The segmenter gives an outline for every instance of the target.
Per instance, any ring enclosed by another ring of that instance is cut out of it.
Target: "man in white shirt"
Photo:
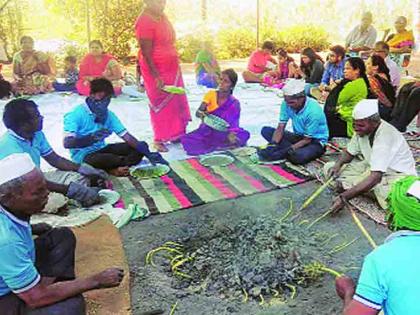
[[[399,66],[392,60],[389,56],[390,49],[388,44],[382,41],[380,41],[375,44],[374,50],[374,54],[379,56],[383,58],[384,59],[387,66],[389,68],[391,80],[391,84],[397,89],[399,87],[401,78],[401,74]]]
[[[372,191],[381,207],[386,210],[387,205],[386,200],[388,196],[392,183],[408,175],[417,175],[414,158],[406,141],[399,131],[394,127],[388,123],[380,119],[377,100],[363,100],[356,105],[353,113],[355,134],[340,158],[336,163],[328,163],[325,167],[325,171],[327,175],[337,177],[337,182],[338,186],[342,186],[342,193],[334,201],[332,211],[339,211],[344,205],[344,200],[349,200],[364,193]],[[357,161],[353,160],[358,156],[362,156],[362,161]]]
[[[350,32],[346,38],[346,42],[345,46],[346,50],[357,54],[363,51],[368,51],[372,49],[375,43],[377,37],[377,33],[376,29],[372,25],[373,17],[371,12],[365,12],[362,17],[361,24],[357,26]]]

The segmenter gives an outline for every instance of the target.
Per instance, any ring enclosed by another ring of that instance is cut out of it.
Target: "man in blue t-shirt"
[[[270,161],[286,159],[295,164],[305,164],[319,157],[324,153],[329,134],[325,115],[322,109],[316,100],[306,97],[304,90],[305,86],[305,82],[301,80],[290,79],[283,88],[284,96],[284,100],[281,106],[281,112],[279,122],[277,129],[270,127],[264,127],[261,132],[263,137],[267,140],[269,144],[267,148],[258,150],[259,159]],[[293,132],[289,132],[285,130],[290,119],[292,123]]]
[[[420,305],[419,301],[420,291],[420,276],[418,265],[420,258],[420,177],[414,176],[409,176],[394,183],[388,199],[389,206],[388,226],[394,233],[389,236],[385,242],[366,257],[362,269],[357,288],[351,278],[344,276],[337,279],[336,284],[337,293],[344,302],[343,315],[377,315],[382,309],[385,315],[420,315]]]
[[[119,286],[124,276],[124,270],[117,268],[112,268],[86,278],[75,278],[75,250],[76,242],[75,237],[71,230],[67,228],[54,229],[46,224],[31,226],[30,221],[31,216],[42,211],[47,202],[49,192],[43,175],[28,154],[24,153],[10,154],[0,161],[0,311],[1,315],[23,315],[36,314],[41,315],[58,314],[62,315],[85,314],[85,305],[82,293],[91,290]],[[37,236],[34,241],[33,235]]]
[[[36,103],[30,100],[20,99],[16,99],[6,104],[3,114],[3,120],[4,124],[8,129],[4,135],[0,137],[0,160],[14,153],[25,153],[29,154],[37,167],[40,168],[41,164],[41,157],[49,164],[57,169],[55,172],[47,172],[45,175],[47,179],[48,189],[53,192],[61,194],[78,201],[84,206],[92,206],[100,201],[98,194],[98,188],[87,187],[90,186],[96,186],[105,180],[108,175],[101,170],[94,168],[87,164],[76,164],[60,156],[52,149],[43,132],[43,118],[38,109]]]
[[[108,109],[114,90],[111,82],[106,79],[96,79],[90,82],[91,95],[86,99],[86,103],[78,106],[64,116],[64,130],[65,134],[64,143],[65,148],[70,149],[72,160],[77,163],[86,163],[96,168],[102,169],[115,176],[128,176],[130,166],[138,164],[144,156],[152,163],[167,163],[158,152],[150,152],[147,143],[139,141],[129,133],[115,114]],[[108,144],[105,143],[105,139],[114,133],[124,140],[124,143]]]

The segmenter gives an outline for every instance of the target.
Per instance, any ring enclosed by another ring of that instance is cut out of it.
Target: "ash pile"
[[[173,276],[171,284],[172,288],[186,291],[197,294],[214,295],[228,299],[263,300],[273,297],[281,297],[285,300],[296,295],[297,287],[306,285],[322,275],[322,265],[316,262],[322,258],[322,249],[320,245],[320,235],[309,231],[305,227],[267,217],[249,218],[242,220],[232,227],[210,224],[199,227],[192,236],[173,242],[169,242],[148,254],[148,262]]]

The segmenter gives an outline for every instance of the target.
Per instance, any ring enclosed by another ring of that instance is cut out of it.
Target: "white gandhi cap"
[[[27,174],[34,170],[36,167],[34,163],[29,154],[25,153],[15,153],[17,154],[12,154],[1,160],[0,161],[0,185],[2,185]]]
[[[286,83],[282,90],[283,90],[284,95],[288,96],[292,96],[296,95],[301,94],[305,91],[305,86],[306,84],[304,80],[292,79],[288,79],[286,82]]]
[[[379,109],[378,100],[376,99],[366,99],[361,101],[355,106],[355,107],[353,111],[353,119],[355,120],[359,120],[368,118],[374,115],[379,113]]]

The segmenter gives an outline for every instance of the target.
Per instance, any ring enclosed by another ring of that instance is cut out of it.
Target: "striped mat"
[[[234,163],[225,167],[204,167],[197,158],[175,161],[170,164],[172,171],[166,175],[156,179],[138,180],[132,177],[126,178],[113,178],[114,189],[120,192],[126,204],[136,203],[149,209],[152,214],[168,213],[177,210],[184,209],[224,199],[230,199],[269,191],[303,183],[313,178],[305,174],[283,162],[275,165],[256,165],[249,163],[249,157],[237,157],[230,153],[225,153],[235,157]]]

